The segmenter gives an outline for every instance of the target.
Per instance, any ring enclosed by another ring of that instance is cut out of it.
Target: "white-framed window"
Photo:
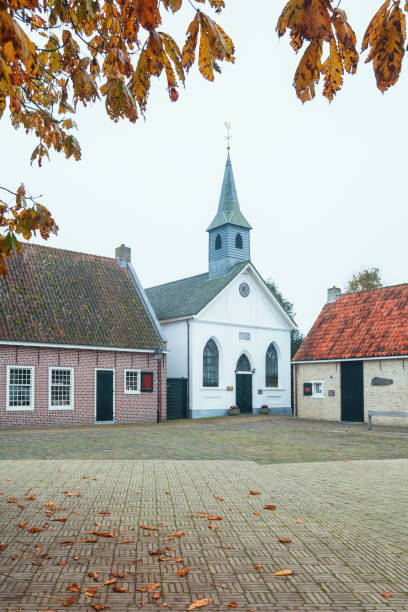
[[[125,369],[124,374],[124,390],[125,394],[137,394],[141,393],[141,371],[133,369]]]
[[[313,380],[312,382],[311,380],[312,388],[312,397],[317,398],[323,398],[324,396],[323,391],[324,393],[324,381],[320,380]]]
[[[7,366],[7,389],[6,410],[15,411],[30,411],[34,410],[34,366]]]
[[[53,367],[49,367],[49,410],[68,410],[74,408],[74,372],[73,368]]]

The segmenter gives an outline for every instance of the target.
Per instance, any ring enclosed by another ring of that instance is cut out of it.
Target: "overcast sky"
[[[408,216],[406,203],[408,90],[406,66],[399,83],[384,96],[376,89],[372,66],[360,61],[357,76],[346,76],[343,90],[331,105],[321,96],[304,106],[296,97],[291,83],[299,57],[290,49],[288,35],[279,41],[274,29],[284,0],[259,0],[254,4],[238,0],[226,0],[228,7],[216,20],[232,37],[236,46],[236,63],[225,65],[213,84],[204,81],[194,66],[177,103],[170,103],[163,81],[153,83],[146,121],[114,123],[106,117],[103,102],[78,113],[79,137],[84,155],[79,163],[54,153],[42,168],[30,167],[29,157],[36,143],[32,137],[13,130],[5,118],[0,122],[1,160],[1,184],[16,188],[22,180],[33,195],[44,194],[43,201],[52,211],[60,228],[59,236],[48,241],[48,245],[113,257],[115,247],[123,242],[132,248],[132,261],[145,287],[207,271],[208,235],[205,231],[217,208],[226,157],[224,120],[232,122],[232,160],[241,208],[254,229],[251,233],[251,258],[263,277],[275,280],[285,297],[294,303],[300,330],[307,332],[325,302],[327,288],[335,283],[342,288],[353,272],[365,266],[379,266],[385,285],[407,282],[407,238]],[[343,0],[342,7],[347,13],[361,43],[363,32],[381,0]],[[181,46],[184,41],[184,32],[193,15],[188,5],[184,11],[168,19],[166,24]]]

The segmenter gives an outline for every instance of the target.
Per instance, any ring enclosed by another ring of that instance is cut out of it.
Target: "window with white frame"
[[[49,409],[54,410],[73,409],[73,368],[49,368]]]
[[[137,394],[141,393],[141,370],[127,369],[125,371],[125,394]]]
[[[319,381],[315,380],[317,381],[311,381],[312,387],[312,397],[319,398],[323,398],[323,385],[324,381]]]
[[[7,366],[7,410],[34,410],[34,367],[23,367]]]

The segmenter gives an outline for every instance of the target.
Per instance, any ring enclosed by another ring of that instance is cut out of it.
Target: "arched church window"
[[[265,387],[278,387],[278,356],[277,351],[273,343],[271,343],[268,348],[266,354],[266,374]]]
[[[222,242],[221,235],[219,234],[217,234],[215,241],[215,250],[220,250],[222,246]]]
[[[241,372],[249,372],[251,371],[250,364],[249,360],[245,354],[242,354],[237,363],[236,371]]]
[[[217,346],[214,340],[210,339],[207,343],[204,348],[203,355],[203,387],[218,387],[219,381],[219,354]]]
[[[235,241],[235,247],[239,249],[242,249],[243,247],[243,241],[242,237],[240,233],[239,232],[236,236]]]

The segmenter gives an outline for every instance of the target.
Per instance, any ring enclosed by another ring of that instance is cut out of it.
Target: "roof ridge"
[[[169,281],[158,285],[155,285],[145,288],[145,292],[149,290],[154,289],[168,285],[173,285],[176,283],[191,279],[196,278],[200,276],[208,276],[208,272],[203,272],[205,273],[202,273],[186,277],[180,278],[182,279],[177,279],[173,281]]]
[[[342,297],[354,294],[362,293],[366,293],[370,292],[379,291],[396,287],[404,286],[408,285],[408,281],[404,283],[398,283],[394,285],[388,285],[371,289],[363,289],[359,291],[350,291],[339,295],[338,297]]]
[[[68,249],[41,244],[35,243],[21,242],[21,247],[25,248],[29,247],[30,248],[34,247],[43,248],[50,250],[61,252],[71,253],[81,255],[83,255],[95,258],[111,260],[112,261],[116,261],[116,257],[110,257],[96,254],[92,253],[88,253],[81,251],[76,251],[72,249]]]

